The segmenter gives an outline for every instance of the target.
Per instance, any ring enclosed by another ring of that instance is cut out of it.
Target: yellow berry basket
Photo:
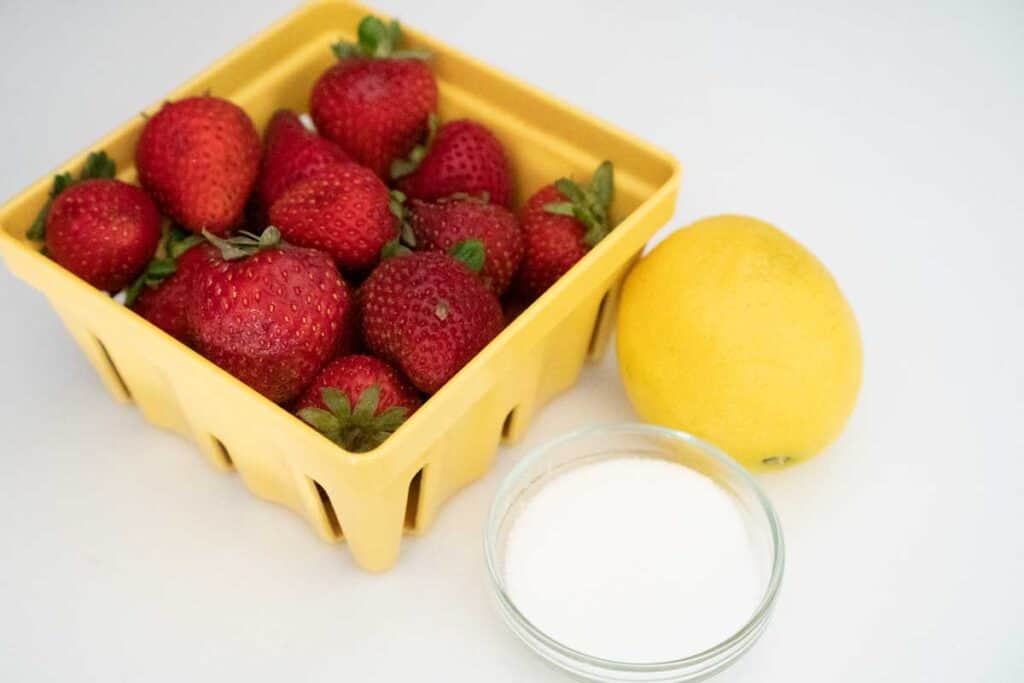
[[[368,570],[385,571],[396,563],[403,533],[421,534],[430,527],[444,500],[487,472],[500,442],[519,439],[533,415],[545,402],[574,383],[584,362],[604,352],[620,278],[654,232],[671,217],[680,179],[679,164],[669,155],[411,29],[405,32],[411,46],[430,49],[439,86],[441,120],[469,116],[489,126],[504,143],[514,168],[519,199],[563,174],[584,178],[605,158],[616,164],[616,194],[612,213],[620,222],[610,235],[503,331],[381,446],[367,454],[347,453],[280,407],[42,255],[24,234],[46,198],[52,177],[44,177],[0,209],[0,249],[13,272],[45,294],[115,398],[136,403],[150,422],[191,437],[216,468],[236,471],[254,495],[284,505],[303,516],[325,541],[346,541],[357,563]],[[305,110],[314,80],[334,59],[328,46],[340,38],[353,39],[358,21],[371,10],[343,0],[318,0],[307,4],[226,56],[165,98],[173,100],[208,91],[242,105],[261,130],[277,108]],[[137,116],[87,149],[105,149],[118,163],[120,179],[135,183],[134,148],[144,120]],[[78,172],[87,156],[84,151],[59,168]]]

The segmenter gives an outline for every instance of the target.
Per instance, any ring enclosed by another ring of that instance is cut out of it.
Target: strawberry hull
[[[612,212],[620,224],[564,276],[508,326],[380,446],[368,453],[350,454],[181,343],[40,254],[24,234],[49,192],[53,175],[48,175],[0,208],[0,248],[11,271],[45,294],[115,398],[134,402],[150,422],[189,437],[218,469],[236,472],[256,496],[284,505],[304,517],[323,540],[345,541],[358,565],[373,571],[385,571],[397,561],[403,535],[425,533],[450,495],[487,473],[499,444],[520,439],[536,411],[575,382],[585,362],[602,355],[611,325],[619,281],[652,234],[671,217],[680,178],[679,166],[669,155],[404,26],[410,44],[433,51],[441,120],[470,117],[491,129],[507,151],[516,181],[515,206],[534,190],[567,173],[583,180],[603,158],[615,163],[617,192]],[[334,60],[328,45],[340,38],[351,39],[368,8],[332,0],[306,4],[146,110],[153,114],[162,102],[210,91],[243,107],[261,131],[278,108],[305,110],[313,83]],[[133,152],[144,120],[133,114],[130,121],[59,168],[78,172],[89,150],[104,149],[118,162],[119,179],[137,183]]]

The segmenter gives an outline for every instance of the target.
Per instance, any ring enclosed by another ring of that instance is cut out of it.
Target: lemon
[[[829,272],[809,251],[774,226],[746,216],[721,216],[702,220],[670,236],[639,263],[628,276],[622,292],[617,328],[617,349],[621,375],[631,402],[645,420],[686,431],[713,442],[750,469],[763,469],[798,462],[815,455],[839,435],[854,406],[861,382],[862,346],[855,315]]]

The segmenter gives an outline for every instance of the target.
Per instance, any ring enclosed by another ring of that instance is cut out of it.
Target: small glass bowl
[[[703,680],[727,668],[754,644],[767,625],[782,578],[784,567],[784,542],[778,518],[770,502],[757,483],[743,468],[717,448],[693,436],[682,432],[644,424],[623,423],[584,428],[548,442],[527,455],[505,478],[492,505],[485,533],[484,546],[491,588],[502,616],[509,628],[529,647],[547,661],[583,679],[612,682],[670,682]],[[743,512],[752,546],[763,561],[764,588],[761,600],[745,624],[739,624],[731,637],[702,652],[684,654],[678,659],[640,664],[604,659],[568,647],[539,629],[520,611],[506,590],[504,560],[506,537],[519,512],[534,493],[554,476],[574,466],[630,455],[661,458],[692,469],[710,478],[730,494]]]

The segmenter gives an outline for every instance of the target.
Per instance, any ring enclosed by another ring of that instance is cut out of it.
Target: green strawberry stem
[[[164,280],[172,275],[176,270],[176,261],[171,258],[153,258],[142,273],[125,289],[125,305],[130,307],[136,300],[144,287],[155,287]]]
[[[406,255],[412,253],[412,250],[403,244],[398,237],[389,241],[382,247],[380,256],[382,261],[388,259]]]
[[[145,269],[125,290],[125,305],[130,307],[141,293],[144,287],[154,288],[176,272],[177,268],[177,259],[190,248],[202,242],[203,238],[165,220],[161,245],[156,255],[150,262]]]
[[[116,174],[116,164],[105,152],[101,150],[102,151],[90,153],[85,161],[82,172],[80,173],[79,180],[84,180],[100,178],[113,178]]]
[[[357,57],[376,59],[429,59],[431,55],[428,51],[417,49],[398,50],[397,47],[402,40],[402,33],[399,23],[393,20],[387,23],[376,17],[370,15],[363,18],[358,25],[356,43],[340,41],[332,45],[332,50],[339,60]]]
[[[427,124],[427,132],[425,140],[414,147],[406,158],[393,160],[390,170],[391,180],[397,180],[412,173],[419,167],[433,143],[439,126],[439,121],[436,113],[432,112],[428,115]]]
[[[300,410],[298,416],[332,441],[351,452],[360,453],[372,450],[378,446],[404,422],[409,412],[405,406],[393,406],[377,414],[381,388],[377,383],[363,390],[353,407],[345,393],[334,387],[326,387],[321,390],[321,397],[327,409],[311,407]]]
[[[486,191],[482,191],[478,194],[471,194],[464,192],[457,192],[447,196],[434,200],[439,204],[444,204],[464,202],[469,202],[486,205],[490,203],[490,193]]]
[[[116,164],[103,150],[89,154],[77,179],[73,178],[72,174],[68,172],[63,172],[55,176],[47,199],[32,223],[26,234],[29,239],[35,241],[43,241],[45,237],[46,221],[52,204],[56,197],[76,182],[99,178],[113,178],[116,174]]]
[[[486,258],[486,248],[482,241],[478,239],[467,239],[459,242],[450,250],[449,254],[455,259],[461,262],[475,273],[480,273],[484,265]]]
[[[244,230],[234,236],[225,238],[215,235],[204,229],[201,233],[205,239],[219,249],[223,259],[229,261],[246,258],[266,249],[278,247],[281,242],[281,232],[274,226],[269,226],[259,235]]]
[[[405,194],[398,190],[391,190],[389,193],[389,209],[396,220],[399,234],[397,238],[400,243],[410,248],[414,248],[417,243],[415,235],[409,222],[407,212],[404,204],[407,198]]]
[[[189,249],[203,242],[204,238],[200,235],[197,235],[178,225],[171,223],[165,232],[163,246],[165,255],[176,260]]]
[[[408,215],[405,207],[406,195],[398,190],[389,190],[389,210],[395,218],[397,235],[382,247],[380,256],[383,260],[407,254],[416,246],[417,240],[408,219]]]
[[[546,204],[543,208],[549,213],[575,218],[586,227],[584,241],[589,247],[593,247],[607,235],[611,228],[609,214],[614,192],[614,176],[613,165],[608,161],[604,161],[596,169],[589,182],[582,186],[569,178],[561,178],[555,182],[555,186],[560,193],[566,197],[566,201]]]

